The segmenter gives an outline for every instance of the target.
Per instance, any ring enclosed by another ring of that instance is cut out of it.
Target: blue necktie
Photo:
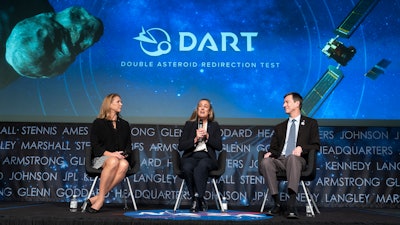
[[[288,156],[290,155],[296,146],[296,139],[295,128],[296,130],[295,121],[297,120],[293,119],[290,127],[288,139],[286,148],[286,152],[285,155]]]

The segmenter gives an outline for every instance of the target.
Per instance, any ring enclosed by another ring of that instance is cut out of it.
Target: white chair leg
[[[313,208],[311,204],[309,193],[307,191],[305,185],[303,181],[301,181],[301,184],[303,188],[306,198],[307,202],[307,204],[310,208],[312,216],[314,217],[315,215]]]
[[[183,178],[179,191],[176,201],[174,208],[174,212],[176,212],[176,211],[179,207],[181,202],[182,194],[185,182]]]
[[[84,202],[81,208],[83,213],[84,212],[85,212],[87,205],[87,200],[89,200],[92,194],[97,181],[99,177],[100,176],[96,176],[92,184],[86,200]]]
[[[135,211],[137,211],[137,207],[133,193],[131,185],[128,177],[125,177],[125,181],[127,182],[130,193],[133,206]]]
[[[214,188],[215,189],[218,201],[221,211],[221,212],[225,212],[225,210],[222,206],[222,202],[219,192],[216,182],[214,178],[212,178],[212,181]]]
[[[305,188],[305,190],[306,190],[309,197],[311,201],[312,205],[317,213],[320,214],[320,212],[318,208],[316,203],[312,197],[312,194],[308,187],[307,188],[304,184],[303,189]],[[310,206],[311,208],[311,205]]]
[[[318,214],[320,214],[319,208],[318,208],[316,203],[312,197],[311,198],[311,200],[315,209]],[[306,188],[309,193],[309,195],[312,196],[310,191],[309,188]]]
[[[301,181],[301,184],[303,188],[306,198],[308,206],[310,207],[312,216],[315,217],[314,206],[316,210],[319,214],[320,212],[313,198],[312,197],[311,193],[307,187],[305,185],[304,181]]]
[[[269,192],[269,189],[267,189],[267,192],[266,190],[265,194],[262,204],[260,211],[262,213],[264,210],[265,205],[267,201]]]

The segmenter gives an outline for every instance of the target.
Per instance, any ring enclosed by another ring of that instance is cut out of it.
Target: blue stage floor
[[[257,212],[244,211],[234,210],[227,210],[226,212],[222,212],[219,210],[209,210],[206,212],[191,213],[189,210],[178,210],[175,212],[170,209],[149,210],[144,210],[132,211],[124,213],[125,216],[131,217],[137,219],[162,220],[186,220],[203,221],[207,220],[212,221],[239,221],[243,222],[250,221],[267,220],[273,217]]]
[[[124,210],[124,204],[107,204],[96,214],[69,211],[68,203],[61,203],[45,202],[41,203],[31,202],[0,202],[0,225],[24,225],[28,224],[37,225],[154,225],[236,225],[240,224],[251,225],[262,225],[273,224],[296,225],[300,224],[309,225],[324,225],[328,224],[333,225],[352,225],[356,224],[365,225],[396,225],[400,224],[400,208],[320,208],[321,214],[318,214],[314,217],[306,217],[303,208],[299,206],[299,219],[288,219],[283,216],[278,216],[270,217],[259,212],[259,206],[245,207],[232,207],[226,212],[221,212],[212,206],[207,212],[191,213],[188,211],[189,206],[181,206],[181,209],[174,213],[173,206],[165,205],[153,206],[155,205],[138,205],[138,212],[131,209]]]

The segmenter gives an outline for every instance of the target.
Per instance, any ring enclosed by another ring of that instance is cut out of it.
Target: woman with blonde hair
[[[94,121],[92,125],[90,137],[93,159],[93,167],[97,169],[102,168],[99,190],[97,195],[87,200],[87,207],[86,211],[90,213],[97,213],[104,204],[106,194],[124,179],[129,167],[129,163],[126,159],[131,151],[131,141],[130,126],[128,122],[120,117],[120,113],[122,108],[122,101],[120,96],[115,93],[111,93],[104,98],[98,117]]]

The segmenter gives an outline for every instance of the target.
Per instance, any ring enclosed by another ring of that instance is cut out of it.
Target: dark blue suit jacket
[[[300,120],[299,129],[296,144],[296,146],[301,146],[303,151],[301,156],[304,157],[308,154],[311,149],[316,149],[314,150],[319,151],[320,145],[319,131],[318,122],[314,119],[301,115]],[[286,136],[287,127],[288,119],[275,126],[273,135],[272,135],[271,139],[269,152],[271,152],[271,157],[278,158],[281,154],[283,150],[285,142]]]

